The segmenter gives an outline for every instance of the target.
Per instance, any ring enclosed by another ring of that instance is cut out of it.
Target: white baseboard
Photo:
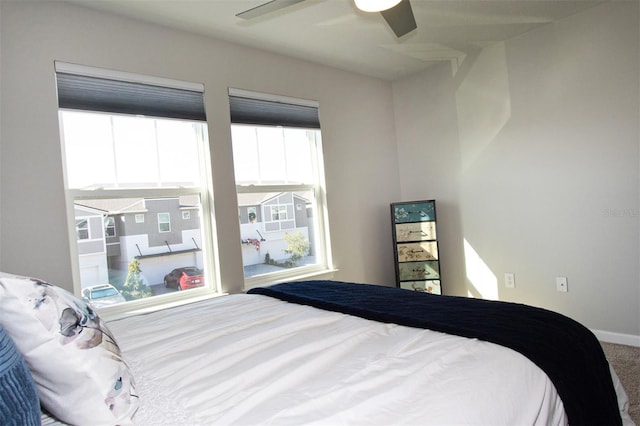
[[[606,331],[596,330],[591,330],[599,340],[604,342],[632,346],[636,347],[640,347],[640,336],[635,335],[618,333]]]

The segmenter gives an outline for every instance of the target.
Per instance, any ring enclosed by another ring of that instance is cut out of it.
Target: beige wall
[[[216,221],[219,245],[220,270],[225,291],[242,291],[243,277],[229,126],[228,86],[319,101],[326,169],[332,243],[337,279],[393,285],[394,278],[388,203],[399,197],[391,83],[139,22],[62,3],[48,2],[4,2],[0,4],[2,12],[2,114],[0,191],[2,195],[0,230],[0,269],[13,273],[37,276],[72,290],[68,235],[65,209],[53,60],[204,83],[212,156]]]
[[[640,345],[639,204],[639,151],[640,75],[638,2],[616,0],[468,56],[454,77],[449,67],[443,66],[394,83],[402,198],[439,198],[438,212],[442,250],[444,293],[479,296],[526,303],[557,310],[582,322],[590,328],[623,334],[627,341]],[[555,276],[568,276],[569,293],[556,292]],[[505,272],[515,273],[516,289],[504,288]]]

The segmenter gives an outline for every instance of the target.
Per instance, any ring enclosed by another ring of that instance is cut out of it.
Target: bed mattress
[[[539,368],[519,353],[492,343],[433,331],[377,322],[343,314],[285,302],[262,295],[239,294],[215,298],[205,301],[110,322],[109,327],[115,336],[135,377],[141,405],[134,421],[139,425],[180,424],[254,425],[259,424],[298,425],[384,425],[503,424],[554,425],[568,423],[562,403],[551,381]]]

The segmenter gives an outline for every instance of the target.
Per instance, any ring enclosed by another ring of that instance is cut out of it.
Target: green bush
[[[134,300],[152,296],[153,294],[152,290],[144,283],[140,275],[141,272],[140,265],[137,259],[130,260],[128,267],[128,273],[121,291],[126,300]]]
[[[302,258],[307,255],[310,245],[309,241],[306,240],[304,236],[301,232],[297,232],[292,234],[286,233],[284,239],[287,244],[287,248],[283,251],[290,256],[289,258],[290,262],[294,265]]]

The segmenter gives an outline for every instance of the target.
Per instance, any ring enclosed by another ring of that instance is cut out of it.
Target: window
[[[158,213],[158,231],[161,233],[166,232],[170,232],[171,230],[170,218],[170,214],[168,213]]]
[[[71,249],[74,262],[74,280],[79,293],[96,285],[110,283],[128,300],[119,306],[106,308],[116,312],[172,300],[186,299],[215,289],[217,283],[204,279],[200,288],[177,293],[176,283],[165,278],[176,268],[196,266],[211,277],[213,233],[209,214],[200,214],[190,220],[171,223],[171,217],[180,217],[184,209],[208,212],[211,204],[210,170],[202,85],[66,64],[56,63],[60,124],[66,187],[67,207],[77,244]],[[144,223],[146,214],[150,218],[157,217],[157,225]]]
[[[105,236],[108,237],[115,237],[116,235],[115,221],[114,217],[110,216],[107,216],[104,221],[105,231]]]
[[[245,283],[246,288],[278,279],[289,279],[327,271],[331,268],[328,233],[321,139],[317,104],[309,101],[278,97],[231,89],[230,94],[232,144],[238,201]]]
[[[76,229],[77,239],[80,240],[85,240],[89,239],[89,232],[88,221],[85,219],[77,219],[76,222]]]
[[[274,206],[270,207],[272,216],[272,221],[279,221],[286,220],[288,215],[287,214],[287,206],[283,206],[277,205],[279,206]],[[268,205],[267,208],[269,208]]]

